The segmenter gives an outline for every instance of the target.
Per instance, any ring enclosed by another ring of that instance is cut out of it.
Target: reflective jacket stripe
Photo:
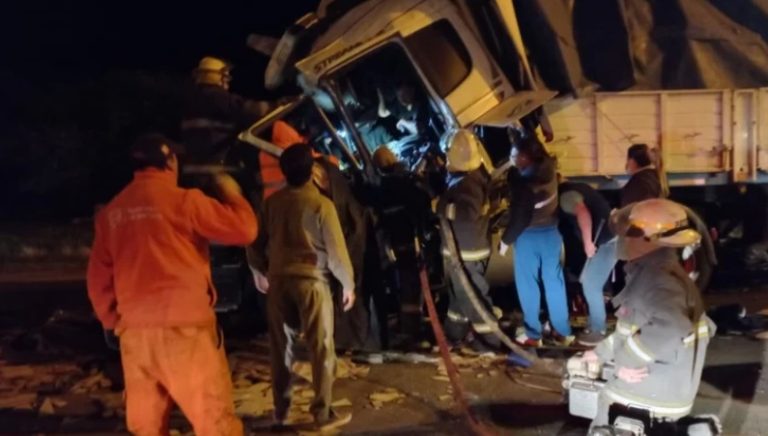
[[[700,321],[697,328],[695,333],[692,333],[683,339],[683,343],[686,345],[690,345],[695,341],[696,337],[703,338],[709,337],[710,333],[711,333],[708,325],[705,321]]]
[[[474,322],[472,325],[473,330],[477,333],[482,334],[492,333],[493,331],[493,327],[487,324],[483,323],[475,324]]]
[[[654,361],[653,357],[650,353],[646,351],[639,341],[637,335],[632,335],[627,340],[627,345],[630,351],[643,361],[650,363]]]
[[[546,199],[540,202],[535,203],[534,208],[535,209],[540,209],[548,205],[557,198],[557,194],[553,194],[553,195]]]
[[[488,258],[491,254],[490,249],[486,249],[474,250],[460,250],[460,255],[462,260],[470,261],[474,261],[481,260]],[[444,248],[442,254],[447,257],[450,256],[450,252]]]
[[[616,325],[616,331],[620,334],[625,336],[629,336],[633,334],[638,330],[637,326],[627,323],[623,321],[618,321]]]
[[[468,322],[468,319],[462,315],[456,312],[448,310],[447,317],[448,317],[450,321],[461,323],[465,323]]]

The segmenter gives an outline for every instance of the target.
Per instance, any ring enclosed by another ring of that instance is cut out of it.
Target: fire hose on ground
[[[474,414],[469,406],[466,394],[458,369],[452,360],[449,346],[437,312],[430,287],[426,267],[422,258],[419,265],[419,278],[422,292],[427,308],[431,326],[453,390],[454,400],[459,407],[473,433],[481,436],[494,434],[493,432],[481,423]],[[561,370],[553,364],[543,360],[514,343],[498,326],[497,320],[489,314],[474,292],[468,292],[468,299],[481,316],[486,324],[492,326],[492,331],[512,352],[529,361],[532,367],[542,372],[559,376]],[[450,254],[450,266],[459,272],[458,276],[462,282],[462,288],[467,290],[472,288],[459,255],[452,228],[446,219],[441,218],[441,230],[443,241]]]

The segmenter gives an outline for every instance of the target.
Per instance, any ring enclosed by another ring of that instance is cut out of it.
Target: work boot
[[[594,347],[598,345],[601,341],[605,339],[605,333],[597,331],[585,330],[577,336],[577,342],[582,345],[589,347]]]
[[[330,410],[328,419],[318,420],[316,418],[315,424],[316,430],[323,433],[331,432],[340,428],[346,425],[351,421],[352,417],[352,413],[341,414],[337,414],[334,410]]]
[[[273,412],[273,421],[270,427],[270,431],[274,433],[281,433],[286,432],[290,429],[286,422],[286,417],[287,413],[283,413]]]

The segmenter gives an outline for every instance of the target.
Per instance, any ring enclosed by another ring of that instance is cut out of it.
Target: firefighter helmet
[[[372,159],[375,167],[379,169],[385,169],[394,165],[398,163],[398,160],[395,154],[385,145],[380,145],[376,150],[373,155]]]
[[[231,78],[230,73],[232,66],[223,60],[218,58],[206,56],[201,59],[197,67],[194,71],[195,80],[197,83],[201,83],[227,87]]]
[[[458,129],[445,133],[441,139],[441,144],[446,153],[447,162],[446,167],[449,172],[469,172],[477,169],[482,165],[483,161],[480,150],[481,145],[479,139],[470,131],[466,129]]]
[[[611,221],[614,229],[619,237],[618,251],[619,257],[624,260],[632,260],[663,247],[679,248],[698,244],[701,240],[701,235],[691,227],[685,209],[675,202],[664,199],[651,199],[629,205],[613,214]]]

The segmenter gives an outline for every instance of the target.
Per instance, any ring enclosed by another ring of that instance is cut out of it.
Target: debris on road
[[[405,399],[406,395],[400,391],[394,388],[386,388],[386,389],[372,393],[369,397],[370,402],[374,409],[381,409],[385,403],[397,402],[401,401]]]
[[[20,394],[9,395],[3,394],[0,398],[0,409],[32,410],[37,400],[37,395],[34,393],[24,393]]]

